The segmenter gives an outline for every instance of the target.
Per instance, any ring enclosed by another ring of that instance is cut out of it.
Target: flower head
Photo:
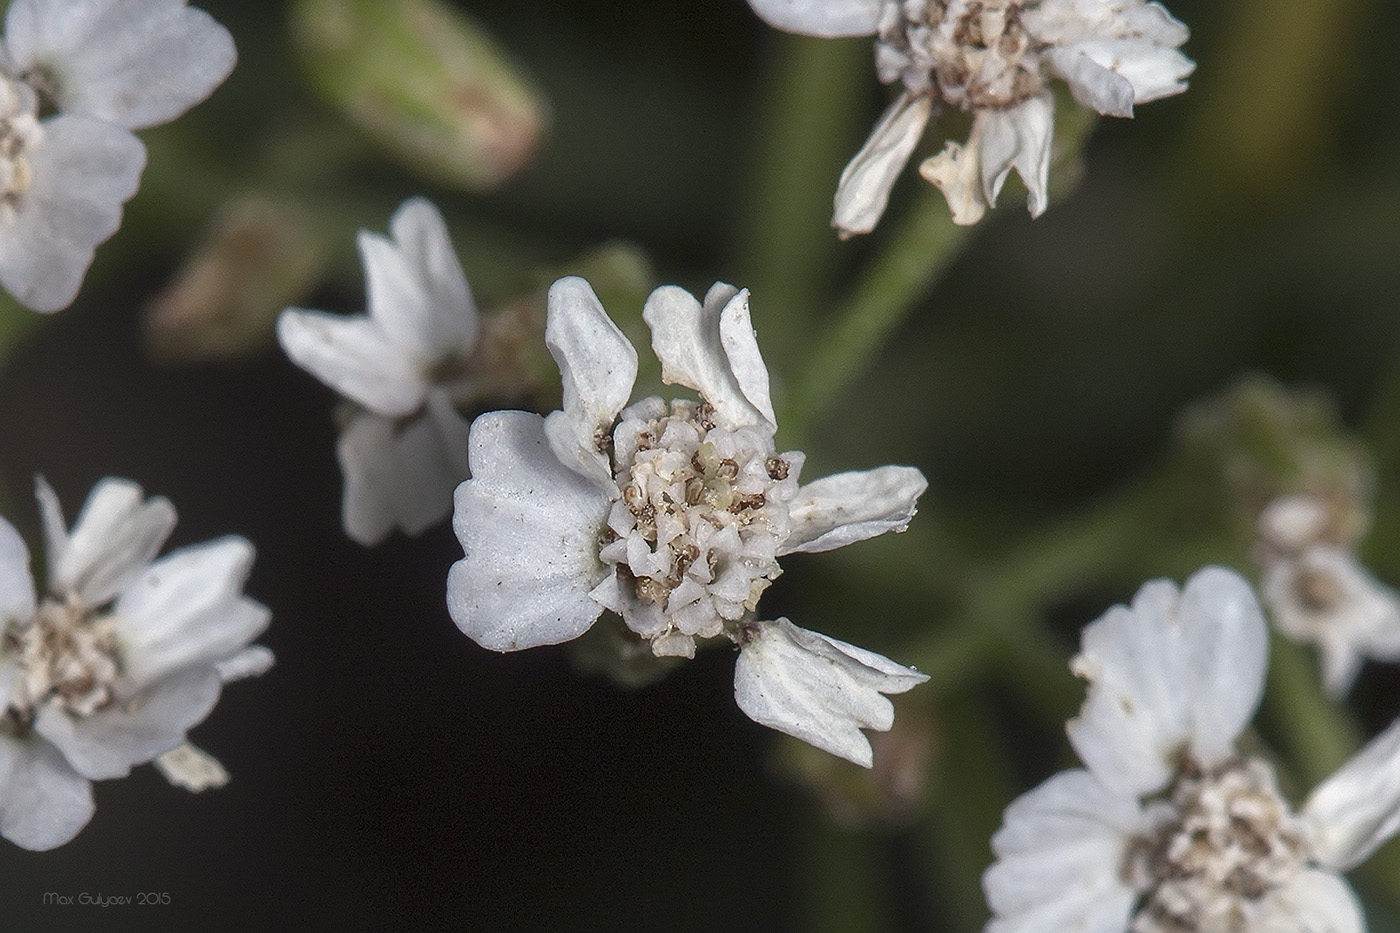
[[[466,362],[477,345],[479,326],[477,310],[440,213],[425,199],[410,199],[397,210],[390,222],[392,240],[362,230],[358,242],[365,268],[368,314],[345,316],[293,308],[284,311],[278,323],[278,338],[290,358],[347,398],[337,452],[345,478],[342,518],[347,535],[364,545],[379,543],[396,527],[411,535],[420,532],[449,514],[454,487],[469,474],[465,458],[468,424],[454,408],[473,388]]]
[[[1349,692],[1365,658],[1400,661],[1400,593],[1376,580],[1361,564],[1353,549],[1361,522],[1349,519],[1349,509],[1335,507],[1315,495],[1279,496],[1260,513],[1257,553],[1263,572],[1261,595],[1279,631],[1293,640],[1318,645],[1325,688],[1336,698]]]
[[[1363,930],[1359,906],[1340,873],[1358,864],[1400,827],[1400,721],[1314,790],[1297,812],[1282,797],[1268,762],[1240,754],[1235,745],[1259,704],[1265,672],[1269,632],[1249,584],[1231,571],[1209,567],[1193,576],[1181,590],[1166,580],[1145,584],[1129,607],[1117,606],[1084,630],[1081,652],[1071,666],[1091,684],[1080,716],[1068,725],[1069,737],[1086,769],[1061,772],[1012,803],[992,844],[998,859],[982,879],[994,917],[988,931],[1071,929],[1107,931],[1243,930]]]
[[[736,688],[742,708],[755,719],[868,765],[870,750],[859,728],[888,728],[892,713],[881,693],[902,692],[924,676],[860,649],[778,622],[756,621],[756,606],[786,553],[826,550],[906,526],[927,483],[916,469],[892,466],[799,484],[803,454],[777,450],[768,376],[750,323],[747,292],[720,284],[702,302],[674,286],[655,290],[644,309],[665,382],[694,389],[699,400],[647,398],[628,405],[638,365],[636,352],[582,279],[564,278],[550,288],[546,341],[564,376],[563,408],[545,418],[525,412],[492,412],[472,425],[469,453],[473,478],[457,488],[454,526],[466,554],[451,570],[448,605],[459,627],[484,647],[504,651],[562,642],[581,635],[609,608],[659,656],[693,656],[697,640],[725,636],[742,649]]]
[[[184,0],[13,0],[7,9],[0,49],[0,282],[22,303],[38,311],[55,311],[73,302],[97,246],[119,227],[123,203],[135,193],[145,161],[145,149],[130,131],[170,121],[207,96],[231,71],[236,56],[229,33],[202,11],[185,6]]]
[[[185,731],[206,718],[226,680],[263,672],[272,662],[266,648],[247,646],[268,625],[268,609],[241,594],[253,557],[253,547],[243,538],[228,537],[154,558],[176,521],[172,505],[161,497],[144,501],[140,488],[127,481],[108,478],[96,485],[72,530],[66,528],[54,492],[41,481],[38,490],[45,531],[49,588],[36,594],[25,545],[11,526],[0,519],[0,698],[4,703],[0,731],[0,834],[25,848],[48,849],[70,840],[93,815],[90,781],[125,776],[132,767],[187,747],[181,757],[211,760],[185,743]]]
[[[816,36],[876,35],[876,69],[883,83],[901,83],[903,90],[840,178],[832,223],[845,235],[871,231],[883,213],[891,188],[939,106],[956,107],[973,115],[973,130],[966,144],[949,143],[944,151],[922,163],[921,174],[945,193],[956,224],[975,224],[995,201],[1012,168],[1028,186],[1030,214],[1037,216],[1045,210],[1053,128],[1052,78],[1064,79],[1078,102],[1104,115],[1131,116],[1134,105],[1181,92],[1194,64],[1177,50],[1189,32],[1157,3],[1140,0],[749,0],[757,15],[780,29]]]

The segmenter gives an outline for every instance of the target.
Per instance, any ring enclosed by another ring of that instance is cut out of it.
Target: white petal
[[[141,487],[127,480],[108,477],[100,481],[90,493],[70,533],[63,531],[62,515],[55,493],[42,478],[36,480],[38,501],[45,518],[50,592],[61,599],[75,594],[87,607],[100,607],[112,599],[148,566],[177,522],[174,507],[162,496],[143,501]]]
[[[1068,83],[1075,99],[1081,104],[1104,115],[1132,117],[1135,94],[1133,84],[1125,77],[1095,60],[1080,45],[1068,48],[1051,48],[1048,56],[1055,69]]]
[[[984,196],[981,174],[981,152],[976,123],[973,132],[965,146],[952,141],[947,142],[944,149],[936,155],[928,158],[919,167],[920,176],[939,189],[947,201],[953,222],[960,226],[972,226],[982,219],[989,205]]]
[[[74,771],[56,748],[35,735],[23,740],[6,735],[0,737],[0,835],[26,849],[40,851],[52,849],[69,841],[88,823],[95,811],[90,783]]]
[[[210,665],[233,657],[266,629],[271,614],[267,608],[241,595],[254,558],[254,549],[246,539],[232,536],[176,550],[153,564],[123,592],[114,605],[123,657],[122,677],[138,690],[178,669],[194,665]]]
[[[84,117],[61,115],[43,122],[44,139],[28,153],[33,176],[30,186],[21,196],[10,223],[0,231],[0,281],[25,307],[48,313],[69,306],[78,292],[97,245],[112,235],[121,224],[122,204],[136,192],[146,153],[139,140],[122,128]]]
[[[189,743],[185,743],[157,757],[153,761],[156,768],[171,784],[193,792],[225,786],[230,779],[230,775],[217,759]]]
[[[452,356],[467,358],[475,347],[479,320],[462,268],[454,252],[444,220],[434,205],[422,198],[407,200],[395,213],[390,224],[393,241],[362,231],[357,242],[365,265],[369,314],[389,339],[430,364]]]
[[[270,670],[276,660],[273,653],[262,645],[253,645],[222,661],[216,663],[215,668],[224,684],[250,677],[260,676]]]
[[[903,93],[884,113],[866,142],[844,169],[838,182],[832,224],[844,236],[873,231],[885,209],[891,190],[922,136],[933,112],[933,103],[929,96]]]
[[[34,584],[29,565],[29,554],[24,542],[16,530],[4,519],[0,517],[0,630],[4,628],[4,623],[11,620],[26,620],[33,614],[36,602]]]
[[[884,0],[749,0],[750,6],[759,17],[773,27],[794,33],[823,37],[837,37],[871,35],[876,33]]]
[[[786,619],[759,623],[751,639],[742,646],[735,673],[735,696],[740,709],[754,721],[795,737],[838,756],[869,768],[872,763],[871,747],[860,729],[888,730],[893,722],[893,706],[881,693],[902,693],[927,680],[927,676],[869,651],[794,626]]]
[[[396,436],[397,481],[393,489],[397,524],[407,535],[416,535],[439,522],[451,513],[455,488],[469,475],[469,471],[462,469],[448,449],[438,421],[425,413],[402,427]],[[467,447],[464,443],[461,460],[466,460]]]
[[[1067,725],[1069,737],[1081,759],[1105,786],[1125,796],[1148,794],[1160,789],[1173,776],[1180,753],[1189,752],[1206,766],[1231,754],[1234,741],[1252,716],[1261,695],[1267,657],[1268,633],[1260,608],[1248,584],[1235,573],[1210,566],[1192,576],[1181,593],[1170,581],[1153,581],[1141,587],[1130,608],[1117,605],[1083,631],[1081,652],[1071,667],[1091,683],[1080,716]]]
[[[983,874],[983,887],[994,918],[987,930],[1003,933],[1014,931],[1125,931],[1137,894],[1122,878],[1122,867],[1129,838],[1144,827],[1144,818],[1134,800],[1111,792],[1085,770],[1061,772],[1014,801],[1006,811],[1003,825],[991,841],[998,860]]]
[[[277,331],[279,342],[292,360],[342,395],[379,414],[389,417],[401,417],[412,413],[422,406],[428,389],[426,378],[417,360],[388,338],[378,323],[362,315],[347,316],[330,314],[322,311],[288,308],[279,317]]]
[[[654,290],[647,300],[642,316],[652,331],[652,346],[662,365],[662,381],[695,389],[715,410],[717,424],[730,431],[747,425],[774,430],[775,420],[769,394],[768,374],[758,349],[750,317],[747,291],[712,288],[703,306],[687,291],[674,286],[665,286]]]
[[[927,487],[927,482],[920,471],[911,467],[885,466],[874,470],[836,474],[802,486],[789,507],[790,533],[777,554],[826,551],[892,531],[903,531],[915,513],[917,500]]]
[[[1048,93],[1028,99],[1014,107],[1000,111],[978,110],[974,132],[980,135],[980,144],[984,195],[989,205],[995,203],[1009,171],[1014,168],[1022,178],[1028,190],[1028,208],[1032,217],[1039,217],[1048,205],[1048,176],[1053,137],[1053,99]]]
[[[1283,933],[1365,933],[1367,927],[1359,904],[1349,885],[1341,878],[1330,872],[1306,868],[1285,885],[1269,893],[1259,905],[1254,930]]]
[[[567,641],[587,631],[603,609],[588,594],[609,572],[596,556],[609,505],[608,497],[558,461],[545,438],[542,418],[525,412],[495,412],[480,416],[472,426],[470,451],[473,477],[457,488],[453,525],[466,555],[450,569],[447,592],[448,608],[458,626],[482,646],[499,652]]]
[[[1312,792],[1301,814],[1311,828],[1313,857],[1320,863],[1339,871],[1348,870],[1363,861],[1377,848],[1400,830],[1400,720],[1397,720]]]
[[[608,316],[590,286],[580,277],[561,278],[549,288],[545,342],[560,368],[563,384],[563,410],[550,414],[546,428],[550,444],[560,462],[607,488],[613,482],[607,460],[601,452],[600,442],[608,436],[620,410],[627,404],[637,372],[638,359],[635,349]]]
[[[17,64],[23,67],[40,66],[55,73],[61,110],[84,114],[135,130],[169,121],[209,95],[232,70],[237,56],[229,33],[202,10],[186,7],[184,0],[13,0],[6,15],[5,42]]]
[[[341,519],[348,536],[368,547],[383,540],[396,527],[410,535],[417,535],[451,513],[454,489],[469,475],[466,459],[468,425],[453,411],[433,413],[431,409],[402,424],[369,412],[356,412],[344,428],[336,449],[345,480]]]
[[[398,480],[396,455],[394,443],[395,420],[367,411],[357,411],[350,418],[337,440],[337,455],[344,481],[342,500],[342,524],[347,536],[364,547],[372,546],[384,541],[395,527],[394,497],[391,491]]]
[[[125,703],[106,708],[84,718],[74,718],[59,708],[49,705],[41,707],[34,722],[35,731],[54,744],[78,773],[92,780],[124,777],[134,765],[145,763],[183,743],[187,730],[204,719],[217,701],[222,682],[212,666],[184,669],[161,681]]]

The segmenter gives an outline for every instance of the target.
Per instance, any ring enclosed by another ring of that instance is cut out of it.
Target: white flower
[[[1261,513],[1259,520],[1259,553],[1263,569],[1261,595],[1281,633],[1294,640],[1318,645],[1324,685],[1331,696],[1342,697],[1349,691],[1365,659],[1400,661],[1400,593],[1376,580],[1359,562],[1350,546],[1349,528],[1337,529],[1329,506],[1321,499],[1302,495],[1276,498]]]
[[[1147,583],[1129,607],[1117,606],[1085,629],[1073,670],[1090,681],[1086,703],[1067,731],[1085,769],[1061,772],[1011,804],[991,844],[998,860],[983,876],[995,933],[1054,930],[1115,931],[1221,930],[1362,931],[1365,927],[1356,899],[1340,873],[1353,868],[1400,828],[1400,721],[1393,725],[1315,790],[1298,813],[1281,796],[1269,763],[1239,754],[1235,744],[1258,706],[1264,681],[1269,633],[1253,592],[1238,574],[1209,567],[1195,574],[1180,591],[1168,580]]]
[[[1181,92],[1194,64],[1178,51],[1189,31],[1157,3],[1140,0],[748,0],[757,14],[771,25],[793,32],[824,37],[876,35],[876,70],[884,83],[902,82],[903,90],[840,178],[832,223],[844,236],[872,231],[884,209],[892,186],[940,104],[957,107],[973,115],[973,129],[966,146],[954,143],[922,165],[921,174],[945,193],[956,224],[975,224],[994,202],[1013,167],[1027,185],[1031,215],[1045,211],[1053,131],[1052,76],[1066,81],[1078,102],[1104,115],[1131,116],[1135,105]]]
[[[68,306],[76,295],[97,246],[119,227],[123,203],[135,193],[145,161],[145,149],[130,131],[169,121],[208,95],[231,72],[236,56],[230,35],[204,12],[186,7],[183,0],[12,0],[6,13],[4,37],[0,44],[0,282],[24,305],[44,313]],[[41,107],[55,114],[40,118]]]
[[[549,292],[546,342],[562,371],[564,408],[545,417],[523,412],[492,412],[472,425],[469,453],[473,478],[457,488],[454,527],[466,553],[448,576],[448,609],[463,631],[487,649],[506,651],[562,642],[583,634],[606,608],[614,611],[659,655],[693,656],[697,640],[724,635],[741,646],[740,702],[755,719],[867,764],[870,750],[858,728],[889,728],[879,693],[905,690],[924,677],[882,658],[779,622],[753,621],[758,598],[780,571],[779,556],[825,550],[905,527],[926,484],[919,471],[903,466],[840,474],[799,487],[802,453],[778,453],[766,370],[750,323],[747,292],[718,283],[701,303],[677,287],[656,289],[644,308],[664,381],[697,390],[700,402],[650,397],[626,407],[637,371],[637,354],[581,278],[556,281]]]
[[[182,748],[187,730],[207,717],[226,678],[265,670],[272,656],[264,648],[247,644],[268,626],[268,609],[241,594],[253,557],[253,547],[243,538],[227,537],[153,559],[176,521],[172,505],[160,497],[143,502],[139,486],[109,477],[96,485],[72,530],[66,529],[54,493],[41,480],[38,491],[46,537],[48,592],[36,596],[25,545],[11,526],[0,519],[0,693],[5,709],[0,724],[0,834],[26,849],[49,849],[70,840],[94,812],[89,781],[125,776],[132,767]],[[192,748],[172,760],[177,775],[191,774],[190,760],[223,771],[218,763]]]
[[[444,518],[451,509],[453,488],[469,475],[466,460],[468,425],[453,406],[472,390],[466,363],[478,343],[478,313],[440,213],[427,200],[410,199],[397,210],[390,222],[392,240],[362,230],[357,241],[365,267],[368,314],[348,316],[288,308],[278,322],[278,338],[290,358],[348,399],[337,452],[345,479],[342,518],[346,534],[363,545],[379,543],[395,528],[414,535]]]

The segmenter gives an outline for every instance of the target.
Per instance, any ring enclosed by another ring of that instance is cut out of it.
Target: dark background
[[[730,652],[712,650],[655,685],[631,692],[574,672],[562,647],[499,657],[475,646],[451,624],[443,600],[445,573],[461,551],[447,526],[364,550],[341,533],[331,394],[272,348],[232,364],[156,365],[143,348],[139,312],[170,276],[213,203],[247,185],[283,128],[322,110],[300,83],[281,30],[281,3],[203,3],[233,31],[243,59],[232,80],[175,127],[146,134],[154,156],[125,228],[104,248],[78,302],[29,336],[0,370],[0,473],[12,522],[37,542],[32,476],[46,475],[71,517],[102,475],[127,476],[173,501],[181,515],[172,547],[239,532],[259,548],[248,592],[272,608],[276,667],[261,679],[235,683],[192,738],[233,772],[229,787],[197,796],[170,787],[150,768],[96,786],[97,816],[72,843],[47,854],[0,846],[0,926],[16,930],[66,927],[597,930],[810,930],[811,849],[826,820],[808,797],[773,775],[772,736],[734,708]],[[1351,425],[1377,416],[1378,386],[1396,364],[1400,296],[1400,120],[1393,6],[1335,2],[1339,41],[1304,41],[1304,85],[1269,80],[1277,61],[1236,54],[1273,4],[1171,3],[1195,33],[1187,49],[1201,64],[1191,92],[1098,127],[1081,189],[1032,224],[1010,189],[967,253],[818,434],[810,475],[895,461],[920,465],[934,484],[920,516],[985,514],[988,537],[1008,514],[1029,522],[1074,507],[1160,457],[1179,407],[1251,369],[1330,389]],[[360,166],[335,276],[304,303],[350,313],[363,307],[351,244],[355,224],[381,230],[402,197],[426,192],[487,247],[458,246],[482,303],[508,295],[532,261],[557,262],[615,236],[642,244],[664,281],[700,290],[745,268],[734,247],[761,128],[756,96],[780,39],[740,2],[484,0],[468,5],[535,73],[554,109],[552,135],[534,166],[497,195],[448,193],[384,160]],[[814,582],[846,557],[794,560],[764,611],[896,655],[894,630],[938,623],[936,610]],[[876,843],[888,869],[869,928],[944,928],[938,884],[912,832],[884,831]],[[226,171],[228,187],[199,202],[171,204],[161,139]],[[42,907],[43,895],[170,893],[167,907]],[[1064,743],[1050,735],[1023,766],[1026,788],[1056,768]],[[1082,594],[1078,625],[1131,592]],[[837,281],[845,283],[871,245],[855,242],[839,252]],[[1241,130],[1241,122],[1296,111],[1297,128]],[[1386,706],[1392,683],[1371,671],[1362,691]],[[1240,147],[1273,131],[1284,142],[1259,157]],[[1400,555],[1380,555],[1376,573],[1400,580]],[[887,98],[870,78],[870,121]],[[969,844],[966,859],[985,865],[990,852]],[[847,128],[853,152],[869,124]],[[762,340],[762,295],[753,299]],[[1245,78],[1265,84],[1251,100]]]

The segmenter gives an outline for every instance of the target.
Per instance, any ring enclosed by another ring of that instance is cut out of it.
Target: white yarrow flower
[[[1290,930],[1361,931],[1366,929],[1356,899],[1340,874],[1362,861],[1400,827],[1400,721],[1388,729],[1313,792],[1296,813],[1280,795],[1271,765],[1240,753],[1235,746],[1261,699],[1269,635],[1257,599],[1244,579],[1222,568],[1205,568],[1179,589],[1167,580],[1147,583],[1129,607],[1117,606],[1086,628],[1073,669],[1090,682],[1081,715],[1068,725],[1069,737],[1086,769],[1061,772],[1012,803],[991,845],[998,858],[982,881],[993,915],[988,931],[1092,930],[1149,933],[1183,930]]]
[[[395,527],[412,536],[441,520],[451,511],[453,490],[469,474],[466,458],[468,423],[455,409],[473,390],[467,364],[479,337],[478,313],[440,212],[425,199],[410,199],[397,210],[390,222],[392,240],[362,230],[357,241],[365,267],[368,314],[347,316],[294,308],[284,311],[276,329],[283,348],[292,360],[347,398],[337,451],[345,481],[341,518],[346,534],[364,546],[381,542]]]
[[[145,161],[145,148],[130,131],[169,121],[207,96],[230,73],[236,57],[230,34],[204,12],[187,7],[182,0],[12,0],[6,13],[4,35],[0,42],[0,281],[24,306],[50,313],[72,303],[98,246],[120,226],[122,205],[135,193]],[[40,118],[41,108],[54,113]]]
[[[748,0],[757,14],[776,28],[817,37],[876,35],[876,69],[883,83],[901,82],[904,89],[842,175],[836,196],[833,224],[845,236],[872,231],[884,210],[890,190],[939,106],[954,106],[973,115],[973,130],[966,145],[954,143],[921,165],[921,174],[945,194],[956,224],[975,224],[995,201],[1010,171],[1015,169],[1027,186],[1032,217],[1045,211],[1053,129],[1052,77],[1066,81],[1078,103],[1105,115],[1131,116],[1135,105],[1181,92],[1195,65],[1179,51],[1189,32],[1157,3],[1140,0]]]
[[[1400,661],[1400,593],[1377,580],[1362,566],[1348,542],[1338,541],[1327,504],[1318,498],[1303,495],[1278,497],[1265,508],[1259,517],[1259,552],[1263,574],[1260,593],[1278,629],[1290,639],[1318,646],[1324,687],[1333,697],[1342,697],[1350,690],[1365,659]]]
[[[448,608],[461,629],[485,648],[506,651],[562,642],[581,635],[609,608],[659,656],[693,656],[697,640],[725,636],[742,649],[736,688],[742,706],[754,719],[867,765],[870,748],[859,728],[888,729],[892,714],[881,693],[900,693],[926,678],[879,656],[779,622],[755,621],[756,602],[781,571],[777,558],[792,552],[827,550],[906,526],[927,483],[917,470],[903,466],[840,474],[804,486],[797,483],[804,455],[777,451],[767,373],[750,323],[747,292],[716,284],[702,303],[677,287],[656,289],[644,309],[665,382],[697,390],[700,401],[647,398],[628,406],[637,370],[637,353],[581,278],[564,278],[549,290],[546,341],[564,376],[564,408],[547,416],[508,411],[484,414],[471,426],[471,478],[457,489],[454,527],[466,553],[448,576]]]
[[[144,500],[139,486],[109,477],[95,486],[72,530],[66,528],[53,491],[41,481],[38,492],[44,521],[49,582],[47,592],[36,595],[26,547],[12,526],[0,519],[0,700],[0,835],[27,849],[49,849],[67,842],[88,822],[94,809],[89,781],[125,776],[134,765],[160,759],[162,771],[186,786],[213,786],[228,778],[219,763],[186,743],[186,731],[204,719],[218,699],[228,663],[248,673],[261,672],[270,661],[270,652],[247,644],[267,627],[269,610],[241,594],[253,557],[253,547],[243,538],[227,537],[154,558],[176,521],[173,507],[163,498]]]

